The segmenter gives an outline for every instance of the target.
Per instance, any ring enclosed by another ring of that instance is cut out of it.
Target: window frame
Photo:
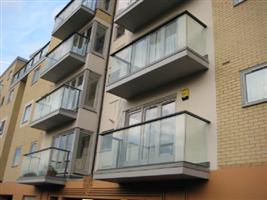
[[[120,27],[117,23],[114,28],[114,41],[115,41],[119,39],[125,35],[126,31],[126,29],[121,26]],[[119,31],[118,32],[119,28],[123,28],[124,30],[124,32],[120,35],[118,35]]]
[[[261,99],[254,101],[249,102],[248,99],[247,90],[247,86],[246,75],[265,69],[267,69],[267,63],[265,63],[245,69],[240,71],[241,87],[242,105],[242,107],[246,107],[256,105],[258,104],[267,102],[267,98]]]
[[[237,2],[234,1],[236,0],[232,0],[233,5],[234,7],[239,5],[246,1],[247,0],[240,0]]]
[[[98,1],[97,4],[98,4],[97,7],[106,13],[110,15],[111,13],[112,15],[112,10],[113,6],[112,2],[114,1],[110,0],[109,1],[109,5],[108,9],[105,9],[105,0],[101,0],[103,1]]]
[[[32,78],[31,85],[33,85],[38,82],[39,78],[40,78],[40,74],[41,70],[40,67],[37,67],[33,72]],[[37,76],[37,70],[39,74]]]
[[[136,107],[132,109],[127,109],[125,112],[125,121],[124,126],[129,126],[129,117],[132,113],[141,112],[141,122],[145,122],[146,110],[156,107],[158,108],[158,116],[154,118],[158,118],[162,117],[162,109],[164,105],[174,102],[175,104],[175,112],[173,113],[177,112],[177,96],[175,95],[171,95],[164,98],[160,99],[159,99],[155,101],[145,104],[141,106]]]
[[[7,122],[6,118],[2,119],[0,122],[1,126],[0,126],[2,130],[0,130],[0,137],[4,135],[6,124],[6,120]],[[4,126],[3,124],[4,121]],[[3,127],[2,128],[2,126],[3,126]]]
[[[76,128],[69,129],[62,132],[59,132],[57,133],[52,137],[51,146],[56,147],[56,140],[57,138],[61,138],[67,135],[73,134],[73,142],[71,150],[69,156],[69,164],[67,172],[69,174],[80,174],[89,175],[92,168],[92,164],[91,164],[93,157],[93,155],[94,151],[92,147],[95,145],[94,138],[94,132],[90,130],[87,130],[75,127]],[[89,163],[88,167],[83,173],[75,168],[76,155],[77,155],[78,148],[80,135],[82,133],[84,133],[89,135],[90,137],[90,142],[88,150]]]
[[[2,101],[0,103],[0,107],[4,105],[5,97],[6,96],[3,96],[0,101]]]
[[[8,104],[13,100],[14,96],[14,91],[15,93],[14,88],[10,90],[8,94],[7,103]]]
[[[107,44],[110,32],[109,34],[109,31],[111,29],[107,26],[97,21],[93,24],[92,32],[93,30],[93,33],[91,33],[92,37],[91,48],[90,48],[92,53],[93,53],[98,56],[103,57],[101,58],[105,57],[105,56],[107,52]],[[96,41],[97,37],[98,26],[100,26],[105,29],[105,35],[103,47],[103,52],[101,53],[95,50]]]
[[[103,86],[102,79],[103,78],[100,74],[88,69],[84,71],[84,80],[83,89],[81,95],[81,107],[92,112],[96,113],[99,107],[99,100],[98,102],[100,95],[100,90],[101,90]],[[87,95],[90,93],[91,89],[89,83],[89,81],[90,75],[92,73],[98,76],[98,84],[96,89],[97,89],[95,97],[95,103],[94,107],[89,106],[86,101],[87,99]]]
[[[27,198],[28,198],[32,200],[36,200],[38,198],[36,196],[32,195],[24,195],[22,200],[27,200]]]
[[[29,123],[30,121],[32,112],[33,104],[34,103],[30,102],[26,104],[25,105],[23,111],[22,117],[21,120],[21,125],[25,125]],[[24,119],[25,116],[26,110],[29,106],[30,108],[29,113],[29,117],[25,122]]]
[[[38,150],[38,141],[32,141],[30,146],[29,153],[32,153]],[[36,145],[36,150],[32,151],[33,144],[34,145]]]
[[[12,167],[16,167],[20,164],[20,160],[22,159],[20,159],[22,152],[22,146],[18,146],[18,148],[17,146],[13,155],[11,166]],[[17,150],[18,151],[19,151],[18,157],[16,161]]]

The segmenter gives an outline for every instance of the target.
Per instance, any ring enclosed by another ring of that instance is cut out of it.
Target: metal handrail
[[[36,151],[29,153],[23,155],[26,156],[27,156],[38,153],[49,150],[53,149],[56,150],[63,151],[69,153],[71,152],[68,150],[63,149],[55,147],[49,147],[47,148],[46,148]]]
[[[105,135],[109,134],[123,130],[131,128],[138,126],[144,125],[152,122],[158,121],[175,116],[183,114],[187,114],[195,118],[205,122],[209,124],[211,123],[210,121],[197,115],[185,110],[183,111],[177,112],[172,114],[157,118],[150,120],[135,124],[128,126],[122,127],[122,128],[107,130],[109,131],[105,131],[99,134],[101,135]]]
[[[79,35],[79,36],[84,38],[88,40],[89,42],[89,38],[77,32],[74,32],[74,33],[70,35],[65,39],[63,40],[50,51],[46,54],[46,57],[52,53],[53,52],[65,42],[69,39],[75,35]]]

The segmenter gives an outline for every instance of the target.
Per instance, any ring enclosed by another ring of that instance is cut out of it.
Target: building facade
[[[73,0],[55,17],[55,25],[50,42],[33,54],[29,61],[18,58],[0,78],[5,88],[1,90],[1,96],[11,96],[9,91],[14,91],[13,103],[2,106],[0,121],[7,120],[1,139],[0,199],[80,199],[163,200],[182,199],[263,200],[267,199],[267,55],[267,5],[266,1],[240,0],[192,0],[184,1],[170,0],[165,2],[144,0],[92,1]],[[7,78],[10,70],[14,71],[11,79]]]

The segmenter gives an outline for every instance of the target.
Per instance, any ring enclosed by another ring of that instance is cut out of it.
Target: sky
[[[7,67],[11,64],[14,59],[18,56],[28,59],[30,55],[43,46],[50,40],[51,35],[54,24],[54,17],[70,0],[0,0],[0,68],[0,75],[4,72]]]

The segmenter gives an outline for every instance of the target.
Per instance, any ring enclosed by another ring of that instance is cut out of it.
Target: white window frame
[[[4,135],[6,127],[7,119],[8,118],[3,118],[5,119],[0,120],[1,123],[0,123],[2,127],[2,123],[5,122],[4,126],[2,130],[1,132],[0,130],[0,137],[2,137]]]
[[[13,100],[14,96],[14,91],[15,93],[14,89],[11,89],[8,94],[7,104],[11,102]]]
[[[32,80],[31,84],[33,85],[38,82],[38,81],[40,77],[40,73],[41,71],[40,67],[38,67],[33,71]],[[39,70],[38,74],[39,73],[37,77],[37,70],[38,72]]]
[[[247,92],[247,88],[246,75],[247,75],[254,72],[259,71],[263,69],[267,68],[267,63],[266,63],[259,65],[240,71],[241,81],[241,90],[242,102],[242,106],[245,107],[255,105],[262,103],[267,102],[267,98],[261,99],[254,101],[248,102]]]
[[[20,147],[16,147],[16,148],[13,155],[12,162],[11,166],[13,167],[17,167],[20,163],[20,159],[22,152],[22,146],[18,146]],[[17,150],[20,150],[20,153],[19,153],[17,162],[14,161],[16,161],[15,158],[16,158],[16,154]]]
[[[30,102],[29,102],[26,104],[25,105],[23,111],[23,113],[21,119],[21,125],[23,126],[27,124],[29,124],[31,117],[33,105],[32,101]],[[24,122],[24,118],[26,109],[29,105],[30,106],[29,117],[26,122],[25,120]]]
[[[244,2],[245,1],[247,0],[232,0],[233,4],[233,6],[236,6]]]
[[[4,95],[2,98],[1,96],[0,103],[0,107],[4,105],[5,97]]]
[[[122,34],[118,36],[118,32],[119,28],[123,28],[123,27],[120,26],[116,24],[114,27],[114,39],[113,40],[115,41],[123,37],[126,33],[126,29],[124,28],[124,30],[123,34]]]
[[[98,56],[103,57],[101,58],[105,57],[105,56],[107,52],[107,45],[110,32],[110,27],[107,26],[102,23],[98,22],[100,21],[95,21],[95,24],[94,22],[93,27],[91,35],[92,42],[90,42],[91,48],[90,48],[92,53],[93,53]],[[96,51],[95,48],[96,43],[98,26],[102,26],[105,30],[106,31],[105,34],[103,49],[103,52],[101,53]]]
[[[106,6],[104,6],[105,4],[105,0],[100,0],[102,1],[97,1],[97,5],[98,3],[97,7],[106,13],[111,14],[112,13],[113,3],[115,1],[111,0],[109,2],[109,7],[107,11],[104,7]]]
[[[33,144],[34,145],[36,145],[36,150],[38,150],[38,141],[36,140],[37,141],[32,141],[30,146],[29,153],[35,152],[36,151],[32,151]]]
[[[23,198],[23,200],[30,200],[28,199],[32,200],[36,200],[37,199],[36,196],[26,195],[24,195]]]

